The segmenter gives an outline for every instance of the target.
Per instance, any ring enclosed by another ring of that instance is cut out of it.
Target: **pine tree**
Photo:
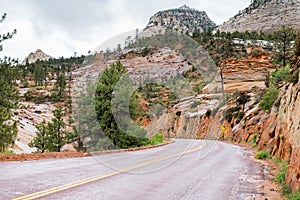
[[[287,64],[288,58],[289,58],[292,51],[291,46],[291,42],[295,40],[296,36],[295,30],[291,27],[287,27],[283,26],[281,29],[275,32],[274,32],[273,36],[275,41],[277,45],[278,53],[275,54],[275,58],[277,62],[282,62],[284,68]]]
[[[294,55],[293,56],[291,60],[291,72],[290,70],[291,75],[290,82],[293,82],[294,84],[298,83],[299,79],[300,60],[300,35],[298,35],[296,40],[295,41]]]
[[[101,145],[100,147],[94,148],[97,146],[98,140],[106,138],[100,127],[95,112],[95,107],[94,100],[95,96],[96,84],[94,84],[90,82],[88,82],[86,87],[85,89],[79,96],[75,101],[76,106],[74,118],[77,123],[76,126],[76,130],[78,133],[78,141],[84,142],[87,138],[91,139],[89,141],[84,143],[85,144],[80,144],[77,146],[81,146],[83,145],[92,151],[97,150],[97,148],[102,149]]]
[[[0,102],[0,152],[4,151],[9,147],[14,144],[14,142],[17,132],[17,121],[12,120],[11,109],[15,108],[17,107],[18,93],[15,87],[14,81],[15,77],[14,69],[12,65],[13,60],[7,59],[3,59],[5,60],[0,60],[0,97],[1,95]],[[12,33],[9,33],[0,35],[0,51],[2,51],[2,42],[8,39],[12,38],[13,35],[17,33],[15,29]],[[4,21],[6,17],[6,13],[0,18],[0,23]]]
[[[129,125],[128,118],[123,119],[118,117],[129,116],[128,109],[128,104],[126,104],[126,100],[129,94],[125,87],[115,88],[122,75],[126,72],[125,69],[119,61],[117,63],[106,69],[100,74],[95,96],[95,107],[99,124],[103,131],[106,136],[110,139],[114,146],[121,148],[125,148],[144,145],[148,142],[148,139],[143,136],[145,133],[137,127]],[[116,88],[116,91],[121,91],[119,98],[115,98],[120,102],[114,102],[114,105],[120,107],[115,108],[114,115],[112,109],[112,102],[114,94],[113,93]],[[129,82],[125,81],[123,85]],[[118,124],[115,118],[117,118]],[[121,127],[118,126],[121,125]]]
[[[53,152],[60,152],[62,146],[69,143],[73,142],[77,138],[77,134],[75,132],[73,133],[66,130],[66,125],[63,118],[64,114],[61,107],[59,107],[53,111],[54,116],[52,119],[52,121],[47,123],[43,122],[39,125],[37,125],[37,129],[36,136],[30,143],[29,145],[32,147],[36,147],[38,150],[38,152],[46,152],[44,151]]]
[[[37,148],[37,152],[43,153],[48,150],[50,145],[51,145],[51,138],[50,138],[48,126],[45,120],[43,120],[42,123],[36,126],[37,129],[36,136],[28,145],[31,147],[35,147]]]

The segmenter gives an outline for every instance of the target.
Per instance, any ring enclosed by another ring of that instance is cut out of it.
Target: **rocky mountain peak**
[[[252,31],[270,33],[280,29],[283,26],[291,26],[300,31],[300,0],[253,0],[251,4],[246,8],[238,13],[227,22],[218,27],[218,30],[226,32],[230,32],[239,31],[239,32]]]
[[[38,49],[34,52],[31,52],[24,60],[22,63],[22,65],[25,65],[27,61],[29,64],[34,63],[39,60],[40,61],[47,61],[51,59],[53,59],[53,57],[49,55],[48,55],[41,50],[42,49]]]
[[[180,6],[182,7],[161,11],[160,11],[151,17],[147,26],[143,32],[150,32],[156,34],[163,33],[167,29],[171,29],[182,33],[191,35],[195,32],[206,32],[207,30],[215,28],[216,24],[209,18],[206,12],[191,8],[186,5]]]
[[[184,6],[179,7],[179,9],[186,10],[192,10],[189,6],[185,5],[182,5]]]

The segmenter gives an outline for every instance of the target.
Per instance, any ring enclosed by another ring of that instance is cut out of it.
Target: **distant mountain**
[[[168,28],[185,34],[187,33],[191,35],[195,32],[205,32],[210,29],[214,29],[217,25],[207,16],[206,12],[197,10],[184,5],[184,6],[178,8],[166,10],[164,11],[160,11],[151,17],[147,26],[144,30],[144,35],[145,33],[154,34],[162,33]]]
[[[24,60],[22,63],[22,65],[25,65],[28,60],[28,62],[29,64],[34,63],[39,60],[42,61],[47,61],[51,59],[53,59],[53,57],[46,54],[40,49],[37,49],[33,54],[33,52],[28,55]]]
[[[271,33],[279,29],[283,26],[293,26],[295,29],[300,30],[300,0],[253,0],[250,6],[245,9],[241,11],[227,22],[218,27],[218,30],[226,32],[230,32],[239,31],[239,32],[252,31],[260,32],[261,31],[265,33]]]

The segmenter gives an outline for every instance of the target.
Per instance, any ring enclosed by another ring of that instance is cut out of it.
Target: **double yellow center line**
[[[109,177],[113,176],[139,168],[145,166],[160,162],[171,158],[179,156],[197,151],[201,149],[207,145],[204,142],[202,145],[196,148],[182,152],[181,152],[167,156],[155,159],[140,163],[124,169],[120,170],[107,174],[92,178],[84,180],[79,181],[74,183],[64,185],[48,189],[37,192],[22,196],[12,199],[13,200],[30,200],[35,199],[49,195],[55,193],[62,191],[79,186],[96,181]]]

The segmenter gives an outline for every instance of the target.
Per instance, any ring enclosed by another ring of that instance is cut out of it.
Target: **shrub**
[[[249,144],[251,144],[255,146],[256,146],[257,134],[254,134],[253,138],[250,142],[249,140]]]
[[[145,57],[150,53],[151,53],[152,49],[151,51],[151,48],[145,47],[142,51],[142,56]]]
[[[154,137],[150,138],[149,143],[151,144],[149,145],[154,145],[161,144],[163,141],[163,135],[161,133],[157,133]]]
[[[262,150],[258,152],[257,153],[255,157],[258,159],[261,159],[272,158],[272,157],[267,151],[263,150]]]
[[[24,95],[26,101],[30,101],[33,100],[34,96],[33,98],[33,94],[31,90],[28,90]]]
[[[11,155],[16,154],[14,152],[10,150],[7,150],[1,153],[0,151],[0,156],[9,155]]]
[[[299,200],[300,198],[300,192],[299,192],[292,194],[292,193],[287,195],[288,199],[293,200]]]
[[[270,87],[262,98],[262,100],[259,105],[259,107],[266,111],[267,110],[271,110],[273,104],[277,99],[278,98],[279,90],[273,87]]]
[[[238,106],[235,107],[230,108],[226,111],[232,113],[233,113],[238,111],[242,108]]]
[[[231,112],[226,112],[225,119],[229,122],[231,122],[233,116]]]
[[[241,121],[244,116],[244,112],[238,112],[237,120]]]
[[[299,69],[298,69],[294,72],[292,73],[294,74],[290,74],[287,78],[287,81],[291,83],[296,84],[299,82]]]
[[[279,70],[277,68],[273,73],[272,71],[271,77],[272,75],[272,80],[273,84],[276,84],[282,81],[283,81],[287,80],[290,74],[290,67],[288,66],[285,67]]]
[[[287,167],[286,163],[284,166],[283,164],[281,171],[276,175],[275,180],[276,182],[281,183],[285,183],[286,171]]]
[[[211,116],[212,112],[210,109],[208,109],[205,114],[205,116],[209,118]]]
[[[228,122],[232,122],[231,121],[233,117],[234,115],[234,117],[238,117],[239,114],[237,113],[235,113],[241,109],[241,107],[237,106],[235,107],[230,108],[226,111],[225,118]]]

